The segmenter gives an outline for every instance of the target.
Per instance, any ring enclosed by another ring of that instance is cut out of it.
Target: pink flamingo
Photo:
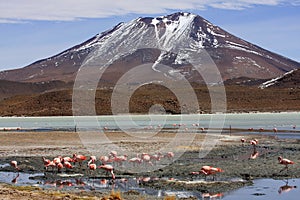
[[[206,181],[206,177],[210,175],[214,175],[217,173],[221,172],[225,172],[220,168],[219,168],[208,166],[203,166],[200,170],[199,172],[192,172],[192,174],[203,174],[205,175],[205,179]],[[214,180],[214,176],[213,176],[213,180]]]
[[[63,157],[62,160],[63,164],[65,162],[74,162],[74,159],[70,157]]]
[[[64,164],[63,164],[66,169],[73,169],[73,167],[70,162],[66,161],[65,160]]]
[[[14,160],[10,162],[10,164],[15,170],[19,171],[20,169],[18,166],[17,161]]]
[[[284,158],[281,157],[283,156],[279,156],[278,158],[279,164],[285,165],[285,168],[280,171],[281,172],[286,169],[288,172],[288,165],[294,164],[294,162],[288,159]]]
[[[91,174],[91,171],[94,171],[95,172],[97,168],[96,164],[92,163],[93,164],[88,164],[88,166],[90,174]],[[94,173],[93,180],[93,186],[94,184],[95,174]]]
[[[122,155],[124,156],[115,156],[113,159],[114,162],[121,164],[126,161],[128,156],[126,155]]]
[[[163,156],[160,152],[159,153],[152,155],[150,155],[150,159],[154,161],[155,165],[157,161],[160,161]]]
[[[51,161],[50,160],[45,158],[46,157],[42,157],[44,165],[46,165],[50,163]]]
[[[61,163],[62,159],[62,158],[63,157],[59,156],[55,158],[54,157],[53,161],[56,165],[60,163]]]
[[[204,133],[205,132],[205,128],[204,127],[200,127],[201,132]]]
[[[253,147],[254,151],[256,151],[256,147],[258,143],[258,140],[256,139],[254,139],[250,141],[250,143]]]
[[[276,135],[278,131],[277,128],[273,128],[273,131],[275,135],[275,139],[276,138],[278,137]]]
[[[172,158],[176,155],[172,152],[167,152],[167,154],[163,157],[167,157],[169,159],[174,159]]]
[[[102,156],[101,155],[100,160],[102,163],[104,165],[109,162],[110,162],[114,161],[107,156]]]
[[[81,155],[73,154],[73,158],[74,162],[78,162],[81,169],[82,163],[85,159],[86,161],[86,156]]]
[[[111,165],[105,164],[107,165],[102,165],[97,168],[103,169],[110,173],[112,175],[112,179],[115,180],[115,176],[113,171],[114,169],[112,165]]]
[[[91,163],[95,163],[96,161],[96,156],[90,156],[90,159],[88,163],[88,167]]]
[[[109,157],[112,158],[117,156],[117,151],[113,151],[115,150],[111,151],[109,154]]]
[[[241,139],[242,145],[243,147],[244,145],[244,144],[246,141],[247,140],[243,138]]]
[[[60,172],[64,167],[62,163],[58,163],[56,166],[57,168],[57,172]]]
[[[147,153],[142,153],[141,158],[143,161],[144,162],[150,164],[152,167],[153,163],[151,161],[151,156]]]
[[[137,164],[140,164],[144,161],[140,158],[139,157],[138,153],[137,156],[132,158],[128,160],[130,162],[135,164],[133,165]]]
[[[47,171],[49,166],[50,167],[52,168],[52,172],[53,170],[56,166],[56,164],[52,161],[51,160],[48,164],[44,165],[46,171]]]

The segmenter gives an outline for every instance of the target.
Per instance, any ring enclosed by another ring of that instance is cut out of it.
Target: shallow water
[[[224,196],[223,200],[237,200],[244,199],[242,200],[263,199],[267,199],[274,200],[278,199],[299,200],[300,198],[300,179],[279,180],[269,179],[260,179],[254,181],[254,185],[245,187],[235,191],[231,192]]]
[[[132,190],[137,191],[141,194],[146,194],[159,197],[167,195],[175,195],[179,198],[195,197],[198,199],[215,199],[236,200],[268,199],[272,200],[275,199],[285,199],[294,200],[299,199],[300,191],[299,189],[300,185],[300,179],[279,180],[269,179],[260,179],[254,181],[254,185],[245,187],[231,192],[215,194],[202,193],[195,191],[185,191],[163,190],[157,190],[145,187],[144,187],[138,183],[149,180],[148,177],[140,178],[128,178],[116,179],[114,183],[108,178],[101,177],[95,178],[82,177],[79,173],[75,176],[69,177],[63,176],[66,174],[61,174],[61,177],[54,180],[44,180],[44,174],[33,174],[9,172],[0,172],[0,182],[22,186],[27,185],[36,186],[44,188],[64,190],[77,190],[77,189],[89,191],[109,191],[113,189],[121,191],[127,191]]]

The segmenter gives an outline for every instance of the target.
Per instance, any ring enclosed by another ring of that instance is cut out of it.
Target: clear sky
[[[49,57],[80,43],[114,26],[120,22],[127,22],[138,17],[154,16],[159,16],[173,13],[178,11],[191,12],[199,15],[205,18],[214,24],[239,37],[274,52],[300,62],[300,0],[182,0],[91,0],[0,0],[0,71],[10,69],[23,67],[40,59]]]

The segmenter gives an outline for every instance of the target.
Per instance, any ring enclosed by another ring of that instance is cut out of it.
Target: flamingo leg
[[[288,173],[288,166],[286,165],[281,171],[280,169],[280,173],[284,171],[285,170],[287,170]]]

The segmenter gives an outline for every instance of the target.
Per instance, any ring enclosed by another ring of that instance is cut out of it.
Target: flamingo
[[[88,166],[90,170],[96,170],[97,168],[96,164],[92,163],[93,164],[89,164]]]
[[[117,151],[113,151],[115,150],[111,151],[109,154],[109,157],[112,158],[117,156]]]
[[[102,156],[101,155],[100,160],[104,166],[107,162],[112,162],[112,158],[111,160],[108,156]]]
[[[201,132],[204,133],[205,132],[205,128],[204,127],[200,127]]]
[[[80,155],[78,155],[74,153],[73,156],[73,158],[74,162],[78,162],[81,169],[82,163],[85,159],[86,161],[86,156]]]
[[[88,167],[91,163],[95,163],[96,161],[96,156],[90,156],[90,159],[88,163]]]
[[[145,162],[151,165],[152,167],[153,163],[151,162],[151,158],[150,155],[146,153],[142,153],[141,158],[143,161],[144,162]]]
[[[255,152],[256,150],[256,145],[258,144],[258,140],[256,139],[254,139],[250,141],[250,144],[253,146],[254,150]]]
[[[50,168],[51,166],[52,170],[53,172],[53,168],[56,167],[56,164],[52,161],[51,160],[48,164],[44,165],[46,172],[49,166]]]
[[[90,175],[92,170],[93,171],[95,172],[95,171],[97,168],[96,164],[92,163],[93,164],[88,164],[88,167],[90,171]],[[93,179],[93,186],[94,184],[95,174],[94,173]]]
[[[273,131],[276,136],[277,133],[278,131],[276,127],[272,129],[274,130]],[[276,138],[277,136],[274,137]]]
[[[137,156],[132,158],[128,160],[130,162],[135,164],[133,165],[137,164],[140,164],[144,161],[140,158],[139,157],[138,153]]]
[[[105,164],[107,165],[102,165],[97,168],[103,169],[110,173],[112,175],[112,179],[115,180],[115,176],[113,171],[114,169],[112,165],[111,165]]]
[[[150,155],[150,159],[154,161],[155,165],[156,163],[156,162],[161,160],[162,156],[163,157],[161,153],[159,151],[159,153],[152,155]]]
[[[59,163],[55,166],[57,166],[57,171],[60,172],[64,167],[62,163]]]
[[[243,147],[244,145],[244,144],[246,141],[247,140],[243,138],[241,139],[242,145]]]
[[[281,172],[286,169],[287,169],[288,172],[288,165],[293,164],[294,164],[294,162],[288,159],[284,158],[281,157],[283,156],[279,156],[278,158],[279,164],[285,165],[285,168],[280,171]]]
[[[199,173],[202,174],[206,175],[205,176],[205,180],[208,175],[215,175],[215,174],[221,172],[225,172],[220,168],[219,168],[208,166],[203,166],[200,171]],[[213,176],[213,180],[214,180],[214,176]]]
[[[74,162],[74,159],[70,157],[63,157],[62,160],[63,163],[68,162]]]
[[[61,163],[62,159],[62,158],[63,157],[59,156],[55,158],[54,157],[53,161],[56,165],[60,163]]]
[[[19,172],[20,168],[18,166],[17,161],[14,160],[10,162],[10,165]]]
[[[50,160],[45,158],[46,157],[42,157],[44,165],[46,165],[50,163],[51,161]]]
[[[70,162],[66,161],[65,160],[64,164],[63,164],[66,169],[73,169],[73,167]]]
[[[128,156],[126,155],[122,155],[124,156],[115,156],[113,159],[114,162],[121,163],[122,165],[122,162],[126,161]]]
[[[164,156],[170,159],[172,159],[174,157],[174,153],[172,152],[166,152],[168,153]]]

